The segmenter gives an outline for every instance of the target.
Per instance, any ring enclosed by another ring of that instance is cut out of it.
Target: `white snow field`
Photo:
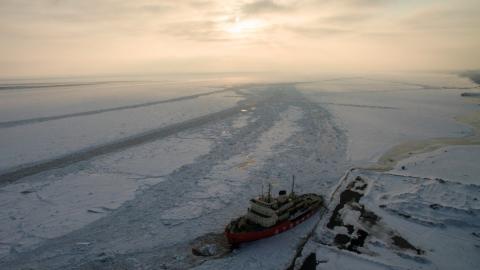
[[[296,175],[296,192],[317,192],[335,203],[346,182],[337,190],[338,183],[349,168],[372,164],[388,149],[405,141],[443,137],[465,137],[474,134],[472,127],[456,121],[454,117],[478,111],[478,104],[459,95],[477,86],[466,79],[446,74],[377,74],[365,76],[324,76],[313,82],[267,83],[263,80],[231,79],[205,80],[128,80],[104,83],[53,86],[60,82],[48,82],[50,87],[0,87],[0,269],[275,269],[300,268],[306,256],[316,251],[317,269],[349,269],[353,264],[361,269],[438,269],[444,263],[451,268],[474,269],[475,259],[469,256],[478,250],[478,165],[480,151],[474,146],[450,146],[400,161],[390,175],[358,169],[348,177],[361,176],[369,183],[359,203],[380,217],[379,235],[369,234],[360,253],[339,248],[331,242],[335,234],[324,227],[335,207],[280,235],[244,245],[226,254],[210,257],[194,256],[191,250],[196,241],[210,235],[219,238],[230,220],[244,214],[252,197],[259,195],[262,185],[271,182],[275,192],[289,188],[292,175]],[[397,233],[422,252],[396,248],[388,238],[389,233]],[[339,214],[359,227],[358,210],[349,206]],[[458,266],[445,258],[450,251],[466,261]],[[337,227],[333,231],[341,234],[349,229]]]

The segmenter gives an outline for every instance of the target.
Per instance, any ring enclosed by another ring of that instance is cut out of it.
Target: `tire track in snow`
[[[18,120],[2,122],[0,122],[0,128],[6,128],[37,123],[68,118],[78,117],[104,113],[108,112],[124,110],[152,106],[161,104],[165,103],[176,102],[190,99],[194,99],[203,96],[209,95],[236,90],[239,86],[235,87],[230,87],[225,89],[213,91],[186,96],[179,97],[171,99],[164,100],[160,100],[144,103],[135,104],[102,109],[59,115]]]
[[[64,155],[49,160],[37,162],[20,166],[0,174],[0,185],[14,182],[25,177],[37,174],[49,170],[61,168],[78,162],[83,161],[102,155],[108,154],[134,146],[161,139],[185,130],[197,127],[212,122],[219,121],[223,119],[234,115],[241,112],[242,110],[260,106],[279,96],[269,95],[269,96],[255,100],[248,99],[237,106],[214,113],[202,116],[181,122],[153,129],[130,137],[124,138],[100,145],[89,148]],[[230,91],[234,88],[230,88],[220,91]]]

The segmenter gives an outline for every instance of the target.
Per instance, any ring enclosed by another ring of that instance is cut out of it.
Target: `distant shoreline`
[[[79,82],[73,83],[75,82],[69,83],[31,83],[9,84],[0,84],[0,91],[13,90],[29,89],[38,88],[42,88],[65,87],[73,87],[82,86],[101,85],[106,84],[123,83],[144,82],[142,81],[98,81],[96,82]]]
[[[480,70],[474,70],[470,71],[467,71],[459,73],[460,76],[469,78],[471,80],[477,84],[479,84],[480,86]]]

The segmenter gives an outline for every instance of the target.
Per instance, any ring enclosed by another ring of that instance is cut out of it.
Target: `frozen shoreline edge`
[[[447,146],[476,145],[480,145],[480,111],[476,111],[469,114],[456,116],[454,118],[457,122],[472,126],[472,134],[465,137],[457,138],[433,138],[422,140],[405,142],[394,146],[385,152],[374,165],[362,169],[366,169],[376,171],[389,171],[393,169],[397,163],[407,158],[420,154],[431,152]],[[476,98],[477,101],[480,101],[480,98]]]

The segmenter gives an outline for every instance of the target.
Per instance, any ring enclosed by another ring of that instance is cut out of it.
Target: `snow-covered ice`
[[[127,137],[156,128],[183,121],[200,116],[223,110],[234,106],[241,98],[231,96],[228,92],[199,97],[195,99],[178,101],[154,106],[107,112],[95,115],[91,115],[65,119],[54,120],[41,123],[33,123],[28,125],[6,128],[0,128],[0,145],[2,152],[0,159],[0,171],[25,164],[41,161],[88,148],[108,142]]]
[[[472,130],[470,126],[457,122],[454,117],[472,112],[478,108],[475,104],[468,104],[460,95],[464,90],[453,88],[456,82],[457,87],[471,87],[471,82],[451,76],[447,77],[450,81],[439,75],[439,81],[433,81],[431,76],[426,82],[434,86],[422,87],[416,84],[423,84],[425,79],[417,83],[411,83],[411,78],[404,83],[386,80],[380,76],[381,81],[358,78],[344,79],[340,81],[331,81],[300,85],[299,89],[308,97],[329,109],[346,132],[349,139],[349,146],[348,151],[350,159],[357,164],[366,164],[374,162],[393,145],[403,142],[430,138],[453,137],[464,137],[471,134]],[[453,89],[440,88],[442,82]]]
[[[128,200],[132,199],[150,186],[165,180],[165,176],[184,165],[193,162],[198,156],[208,153],[211,142],[206,139],[193,137],[188,139],[172,138],[161,141],[143,145],[100,158],[88,163],[71,166],[63,169],[26,178],[16,183],[0,188],[0,204],[4,207],[0,208],[0,218],[6,222],[0,228],[0,237],[2,241],[0,256],[13,249],[20,251],[40,242],[44,239],[54,238],[69,233],[105,216]],[[191,134],[180,134],[187,137]]]
[[[154,101],[166,100],[183,96],[189,96],[223,89],[228,82],[216,82],[208,81],[200,82],[178,81],[113,81],[109,83],[91,84],[75,86],[60,86],[38,88],[12,89],[3,89],[0,92],[0,122],[15,121],[26,119],[78,113],[86,111],[95,111],[107,108],[112,108],[137,104],[142,104]]]
[[[450,146],[444,147],[432,152],[416,155],[399,162],[393,171],[398,174],[411,175],[422,177],[448,179],[448,180],[462,183],[480,185],[480,146]]]

